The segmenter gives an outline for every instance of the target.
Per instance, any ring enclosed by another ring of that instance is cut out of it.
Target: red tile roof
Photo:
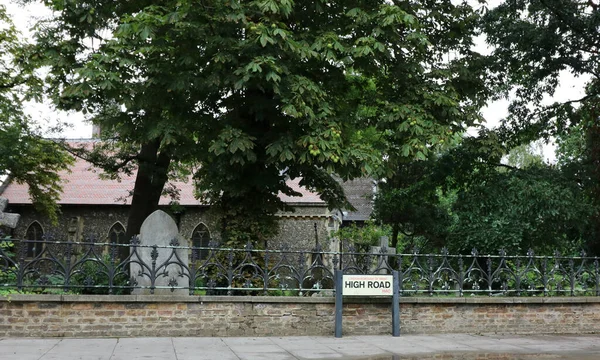
[[[120,181],[103,179],[98,176],[103,172],[88,162],[78,158],[70,172],[60,172],[63,189],[61,197],[58,203],[64,205],[127,205],[131,203],[130,191],[134,189],[135,179],[135,174],[130,176],[122,175]],[[283,194],[279,194],[280,199],[287,203],[309,204],[314,203],[325,204],[317,194],[299,186],[299,179],[288,180],[288,185],[297,192],[301,193],[302,197],[291,197]],[[10,204],[31,204],[27,185],[11,182],[5,188],[0,195],[8,199]],[[170,183],[180,190],[178,201],[182,206],[204,205],[194,197],[194,187],[192,181],[184,182],[179,181]],[[171,197],[163,196],[160,201],[160,205],[166,205],[170,203]]]

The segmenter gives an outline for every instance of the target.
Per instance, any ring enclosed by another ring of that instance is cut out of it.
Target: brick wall
[[[298,336],[309,335],[334,336],[334,302],[331,298],[259,297],[132,296],[13,295],[5,298],[0,297],[0,337],[72,337],[141,336]],[[432,298],[401,298],[401,333],[593,333],[600,332],[600,298],[585,298],[471,298],[444,299]],[[343,318],[343,335],[391,334],[391,313],[389,301],[372,299],[345,299]]]

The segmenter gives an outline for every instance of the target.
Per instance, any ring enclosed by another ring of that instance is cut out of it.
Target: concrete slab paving
[[[421,347],[432,350],[435,352],[444,351],[472,351],[475,349],[470,346],[465,342],[460,341],[460,339],[455,339],[438,337],[426,336],[411,336],[410,341],[419,347]]]
[[[393,354],[379,348],[373,348],[363,347],[361,348],[357,347],[352,349],[343,348],[331,349],[344,356],[342,358],[361,357],[370,357],[378,355],[384,355],[388,354],[391,355]]]
[[[290,354],[294,356],[295,359],[315,359],[319,360],[323,359],[327,359],[331,360],[336,359],[341,359],[348,358],[344,355],[339,353],[328,349],[329,350],[321,351],[306,350],[300,351],[290,351]]]
[[[575,352],[581,345],[573,342],[568,338],[563,338],[552,335],[542,336],[536,335],[524,337],[520,337],[512,335],[507,336],[500,336],[496,337],[497,341],[497,345],[504,349],[505,349],[509,346],[513,346],[518,348],[525,349],[522,351],[529,353],[559,353],[566,354]],[[589,346],[590,344],[585,344]]]
[[[389,353],[394,354],[420,354],[433,353],[436,351],[429,346],[424,346],[422,342],[418,342],[413,340],[413,336],[402,336],[402,341],[394,340],[390,341],[387,337],[385,338],[381,337],[379,338],[375,337],[368,339],[360,339],[370,344],[372,344]]]
[[[269,360],[316,360],[339,359],[370,360],[431,359],[495,359],[499,360],[520,359],[532,360],[545,359],[600,359],[600,336],[592,335],[575,336],[571,335],[539,335],[513,336],[451,334],[447,335],[403,335],[399,337],[383,336],[350,336],[338,339],[332,337],[210,338],[130,338],[108,339],[48,339],[8,338],[0,339],[0,360],[186,360],[250,360],[254,359]]]
[[[239,358],[225,343],[222,338],[172,338],[177,360],[212,360],[216,359],[223,360],[238,360]]]
[[[269,338],[223,338],[224,343],[228,345],[232,352],[242,360],[259,359],[263,359],[268,360],[272,359],[293,360],[297,359],[289,351],[275,343]]]
[[[240,360],[295,360],[299,359],[287,352],[275,353],[261,353],[245,352],[239,355]]]
[[[284,338],[271,338],[272,342],[286,349],[291,354],[297,358],[306,359],[333,359],[345,357],[344,355],[323,344],[317,342],[308,337],[289,337]]]
[[[443,334],[439,335],[434,335],[432,340],[434,341],[438,339],[450,339],[457,344],[461,344],[469,348],[469,351],[495,352],[491,349],[497,349],[497,352],[516,353],[522,352],[524,349],[523,347],[507,343],[499,343],[497,339],[492,339],[488,337],[479,335],[451,334]]]
[[[332,336],[330,337],[318,337],[314,336],[312,337],[308,337],[310,340],[324,345],[332,345],[345,344],[350,345],[356,343],[356,338],[354,337],[350,337],[346,336],[341,338],[336,338]],[[287,339],[285,337],[281,339]]]
[[[236,346],[257,345],[271,345],[273,344],[272,340],[268,337],[233,337],[229,338],[221,338],[225,343],[230,346]]]
[[[110,360],[177,360],[172,338],[119,338],[116,346]],[[85,341],[89,339],[81,339],[81,341]],[[47,360],[43,358],[39,360]]]
[[[313,348],[327,348],[327,346],[320,343],[317,339],[305,336],[297,336],[293,337],[273,337],[269,338],[273,343],[281,346],[285,346],[287,348],[299,348],[299,349],[312,347]]]
[[[267,354],[270,353],[274,353],[287,352],[283,348],[274,344],[269,345],[257,345],[235,346],[231,346],[230,348],[233,352],[237,354],[248,353],[263,353]]]
[[[118,341],[117,339],[89,339],[89,341],[82,342],[80,339],[63,339],[46,353],[43,358],[46,360],[109,360],[111,357]]]
[[[61,341],[61,339],[35,339],[35,341],[31,341],[31,339],[20,338],[16,339],[7,338],[0,340],[0,359],[5,360],[37,360],[49,351]]]

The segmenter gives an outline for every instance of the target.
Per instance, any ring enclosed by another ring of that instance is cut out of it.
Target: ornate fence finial
[[[133,235],[130,241],[130,244],[134,246],[140,245],[141,243],[138,235]]]
[[[177,247],[181,245],[180,244],[178,237],[176,236],[177,237],[173,237],[173,239],[169,242],[169,246]]]
[[[527,255],[529,258],[533,258],[535,256],[534,253],[533,249],[530,248],[527,253]]]

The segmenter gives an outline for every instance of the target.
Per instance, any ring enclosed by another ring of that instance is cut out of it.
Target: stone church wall
[[[109,230],[115,223],[119,222],[126,227],[128,208],[124,206],[69,206],[67,205],[61,206],[61,213],[57,224],[52,224],[48,218],[39,214],[32,206],[26,205],[10,205],[11,211],[20,214],[21,218],[17,227],[13,233],[13,237],[19,239],[24,237],[29,226],[35,221],[39,222],[45,234],[52,234],[57,240],[69,238],[74,241],[85,241],[87,237],[94,236],[99,240],[104,240],[108,235]]]
[[[126,227],[129,206],[119,205],[97,205],[93,206],[71,205],[62,205],[58,224],[52,224],[45,216],[41,216],[31,205],[10,205],[9,211],[21,215],[18,225],[12,232],[13,238],[20,239],[24,238],[28,227],[35,221],[39,222],[45,234],[52,234],[56,240],[85,241],[92,236],[103,243],[108,237],[110,228],[117,222]],[[311,206],[296,206],[294,212],[282,212],[277,215],[280,225],[279,234],[272,240],[268,242],[269,247],[276,249],[280,247],[285,243],[295,250],[309,250],[314,248],[316,239],[315,234],[315,223],[317,227],[317,234],[320,245],[327,251],[329,242],[328,235],[331,230],[330,214],[325,206],[315,205]],[[212,238],[219,240],[218,228],[215,219],[210,217],[207,207],[185,207],[179,216],[171,214],[179,225],[180,234],[185,238],[190,238],[196,226],[202,223],[208,227]],[[169,207],[162,209],[169,212]]]

